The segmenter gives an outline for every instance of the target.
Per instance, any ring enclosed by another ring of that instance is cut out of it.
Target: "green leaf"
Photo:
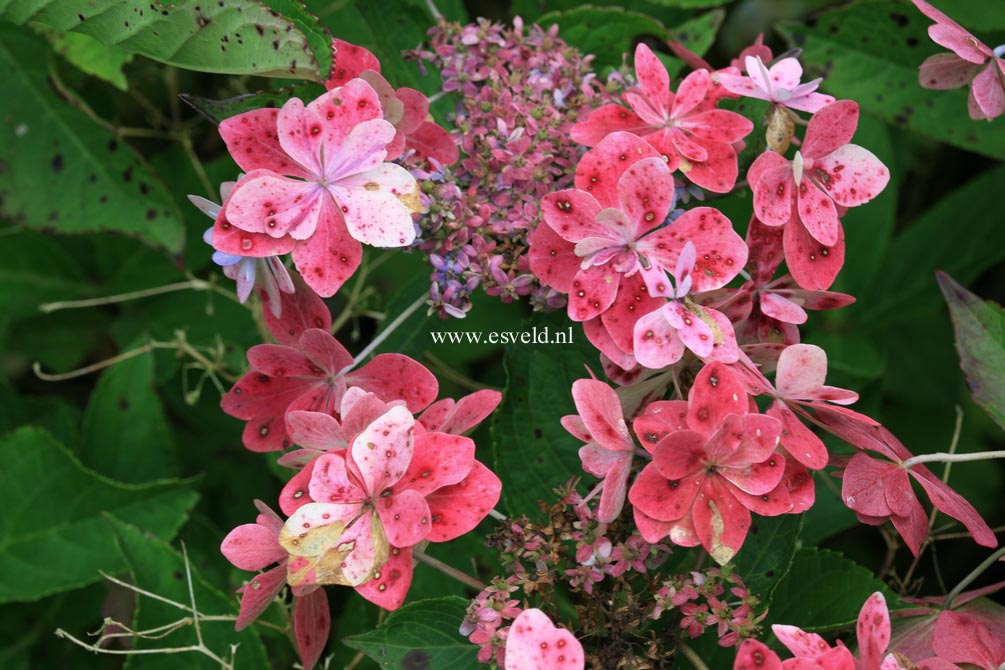
[[[600,369],[596,354],[578,326],[574,328],[562,311],[543,319],[535,319],[522,329],[543,334],[546,327],[550,335],[571,329],[574,344],[518,344],[507,346],[505,360],[508,382],[502,405],[494,414],[493,433],[495,470],[503,482],[503,500],[510,515],[533,515],[538,509],[538,500],[550,501],[554,497],[552,491],[574,477],[583,476],[577,450],[583,445],[560,425],[560,417],[577,412],[570,392],[574,380],[587,377],[586,365]]]
[[[788,575],[777,585],[772,605],[764,625],[779,624],[796,625],[807,631],[827,630],[854,624],[866,599],[876,591],[883,592],[891,611],[905,608],[894,593],[883,583],[875,578],[869,570],[833,551],[804,548],[797,551]]]
[[[946,273],[938,272],[937,277],[940,289],[949,307],[954,327],[956,346],[960,359],[960,365],[966,377],[968,386],[975,401],[1001,426],[1005,429],[1005,313],[1000,306],[990,301],[985,302],[958,283]]]
[[[736,556],[733,565],[751,593],[759,597],[763,606],[770,605],[775,589],[788,573],[797,550],[800,533],[803,523],[803,515],[783,515],[775,518],[757,517],[752,526],[740,552]]]
[[[944,10],[951,13],[951,17],[963,26],[978,33],[984,31],[1005,29],[1005,0],[953,0],[953,3],[944,3],[940,5]]]
[[[197,494],[175,479],[138,486],[115,482],[87,469],[64,447],[42,431],[27,426],[0,440],[0,459],[5,464],[0,477],[0,573],[9,576],[0,583],[0,602],[35,600],[44,596],[89,584],[100,579],[99,571],[116,572],[124,566],[115,548],[111,531],[100,515],[110,512],[161,537],[173,537],[196,502]]]
[[[188,590],[184,557],[163,540],[110,514],[103,520],[114,539],[114,544],[130,574],[132,583],[138,587],[187,606],[191,601]],[[208,649],[222,658],[230,658],[232,644],[237,647],[234,665],[235,670],[256,670],[269,667],[264,648],[253,626],[235,633],[233,621],[214,621],[201,624],[203,643]],[[205,581],[190,563],[193,591],[197,610],[204,615],[237,614],[236,599],[225,595]],[[184,618],[187,612],[150,598],[138,596],[133,629],[142,630],[163,626]],[[174,654],[144,654],[131,656],[125,667],[129,670],[173,670],[179,667],[179,657]],[[134,650],[194,645],[198,643],[194,629],[187,626],[164,638],[135,640]],[[218,670],[221,665],[202,653],[185,654],[183,668]]]
[[[107,45],[116,45],[124,50],[167,64],[193,70],[226,74],[250,74],[322,81],[328,76],[332,62],[330,37],[319,21],[293,0],[181,0],[171,3],[146,0],[92,0],[86,4],[32,0],[0,3],[0,17],[16,24],[32,21],[43,24],[59,32],[73,31],[88,35]]]
[[[102,231],[123,233],[177,253],[183,245],[183,229],[178,210],[163,184],[149,171],[138,154],[57,96],[47,78],[48,51],[44,39],[24,30],[0,25],[0,67],[5,73],[4,132],[0,133],[0,196],[0,215],[28,228],[74,233]]]
[[[182,94],[178,97],[212,121],[218,124],[224,120],[241,113],[262,108],[273,108],[280,107],[292,97],[299,97],[308,102],[315,99],[325,92],[324,88],[317,84],[305,83],[278,89],[274,91],[260,91],[256,93],[246,94],[219,100],[212,99],[190,94]]]
[[[389,615],[384,623],[373,631],[343,639],[343,643],[366,654],[379,663],[381,668],[391,669],[410,668],[428,668],[438,670],[467,670],[476,666],[477,647],[469,642],[458,631],[469,601],[460,597],[447,597],[420,601],[408,604]]]
[[[178,474],[175,450],[160,399],[154,387],[154,355],[147,353],[116,364],[103,373],[90,397],[83,420],[80,458],[89,466],[107,476],[122,482],[139,483]]]
[[[725,15],[724,10],[712,10],[673,27],[669,34],[681,45],[699,56],[704,56],[714,42]],[[677,58],[660,55],[666,65],[671,79],[677,78],[685,67],[685,63]],[[673,87],[678,85],[672,82]]]
[[[937,140],[997,159],[1005,158],[1005,136],[996,125],[970,120],[967,110],[967,93],[964,89],[935,91],[921,88],[918,79],[918,67],[925,58],[941,49],[930,42],[926,31],[930,21],[910,6],[887,2],[853,4],[828,12],[811,26],[791,25],[778,28],[790,43],[803,49],[802,60],[806,67],[807,78],[825,76],[824,91],[837,97],[856,100],[865,112]]]
[[[687,9],[698,9],[716,7],[726,4],[732,0],[647,0],[654,5]]]
[[[892,242],[883,264],[882,281],[875,282],[872,293],[858,296],[865,308],[858,316],[858,323],[873,325],[902,321],[921,312],[930,311],[938,301],[930,278],[937,269],[942,269],[965,283],[973,281],[984,271],[1005,258],[1005,231],[1000,218],[1001,185],[1005,182],[1005,167],[999,166],[974,178],[935,204]],[[947,229],[947,222],[961,221],[961,213],[965,213],[958,233]]]
[[[78,261],[50,236],[29,231],[18,231],[12,228],[3,228],[4,261],[0,266],[0,323],[15,317],[40,314],[37,307],[44,302],[79,298],[94,290],[88,285],[88,280]],[[5,176],[0,173],[0,185]]]
[[[108,82],[123,92],[127,91],[128,85],[123,68],[134,56],[116,45],[106,45],[86,34],[73,32],[56,34],[49,31],[49,39],[54,50],[83,72]]]
[[[536,21],[545,29],[555,24],[560,26],[559,36],[570,44],[575,45],[582,53],[595,55],[594,66],[599,73],[605,67],[619,67],[622,62],[622,55],[631,52],[634,40],[645,35],[652,36],[662,41],[669,37],[666,27],[656,19],[641,13],[628,11],[615,7],[597,7],[585,6],[574,9],[545,14]]]

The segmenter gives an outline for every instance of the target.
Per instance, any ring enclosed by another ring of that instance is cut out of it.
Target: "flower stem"
[[[940,452],[931,454],[924,454],[910,458],[902,462],[900,465],[906,469],[918,464],[930,462],[940,462],[947,463],[986,460],[1001,458],[1005,458],[1005,450],[991,451],[960,454],[944,453]]]
[[[44,313],[51,313],[59,310],[91,307],[117,303],[185,290],[206,291],[214,291],[239,303],[238,295],[217,286],[214,281],[206,281],[191,277],[188,281],[174,283],[162,286],[103,297],[71,301],[63,301],[40,304],[38,309]]]
[[[677,649],[690,661],[694,668],[694,670],[709,670],[707,665],[690,646],[682,641],[678,640],[677,645]]]
[[[478,591],[482,591],[486,589],[487,585],[477,579],[422,552],[413,548],[412,553],[417,560],[470,587]]]
[[[1005,547],[1001,547],[991,555],[954,587],[947,596],[943,604],[943,609],[950,609],[953,601],[959,594],[995,562],[1005,556]]]
[[[347,373],[356,367],[370,355],[375,350],[405,321],[420,307],[426,303],[427,295],[423,294],[390,323],[387,327],[383,329],[371,343],[361,352],[357,355],[351,364],[340,371],[337,376],[341,376]]]

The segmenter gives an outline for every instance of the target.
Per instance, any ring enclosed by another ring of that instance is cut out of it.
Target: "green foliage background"
[[[253,520],[252,499],[274,501],[288,473],[240,446],[241,424],[219,411],[219,391],[183,356],[148,344],[183,341],[233,375],[243,371],[245,349],[262,340],[253,314],[217,292],[228,289],[200,238],[209,221],[186,201],[187,193],[215,199],[214,186],[237,175],[212,121],[293,95],[314,96],[331,65],[327,32],[375,51],[390,82],[436,92],[439,81],[398,56],[419,44],[433,19],[424,1],[241,0],[194,2],[0,0],[0,62],[6,89],[0,105],[0,536],[0,666],[6,668],[119,667],[122,659],[94,656],[52,636],[58,626],[80,637],[129,600],[98,573],[116,574],[163,595],[184,601],[180,545],[187,547],[201,607],[209,614],[236,613],[234,591],[246,577],[220,557],[218,544],[231,527]],[[933,273],[940,268],[984,298],[1005,299],[1005,236],[1000,200],[1005,178],[1005,124],[969,121],[964,92],[919,89],[915,67],[938,49],[924,34],[928,22],[907,2],[632,0],[613,6],[553,0],[484,3],[449,0],[438,7],[452,21],[485,16],[559,24],[561,36],[596,57],[597,68],[616,67],[638,39],[654,45],[673,35],[720,66],[762,31],[777,53],[798,46],[809,76],[826,76],[823,91],[859,101],[864,115],[856,139],[888,164],[894,179],[879,199],[846,215],[847,263],[835,289],[855,294],[859,302],[836,313],[813,314],[803,340],[826,347],[832,364],[829,383],[861,392],[860,409],[885,422],[916,454],[948,448],[958,405],[965,413],[959,452],[1005,447],[1001,429],[970,399],[953,345],[952,326]],[[507,390],[492,427],[476,433],[481,459],[493,464],[504,481],[504,507],[512,514],[535,513],[537,501],[578,471],[577,444],[557,423],[572,407],[569,386],[597,361],[577,327],[575,347],[434,345],[428,330],[522,330],[538,324],[565,328],[563,315],[544,316],[481,295],[467,320],[446,322],[418,313],[380,348],[412,355],[439,373],[445,395],[457,397],[476,383]],[[838,483],[820,475],[817,504],[801,523],[764,519],[738,559],[738,568],[773,603],[769,619],[828,631],[850,624],[863,597],[886,581],[889,595],[918,592],[919,583],[897,584],[910,562],[905,551],[893,553],[874,529],[861,527],[837,499]],[[406,606],[376,629],[378,612],[346,589],[334,595],[333,667],[342,667],[360,650],[395,664],[417,645],[442,644],[432,668],[471,668],[472,650],[455,633],[466,590],[421,566]],[[428,269],[417,254],[369,252],[367,277],[330,300],[340,340],[358,351],[379,331],[381,314],[392,317],[428,288]],[[291,667],[293,650],[283,636],[258,625],[239,635],[217,622],[206,638],[219,649],[239,642],[238,668]],[[951,481],[996,527],[1005,523],[1005,474],[999,464],[954,466]],[[985,555],[965,540],[941,541],[914,572],[925,594],[942,593]],[[1005,42],[1005,1],[956,0],[953,15],[992,45]],[[475,535],[429,552],[490,580],[496,560]],[[86,309],[40,312],[39,305],[187,283],[189,288]],[[62,373],[144,347],[150,350],[97,374],[48,383],[31,372],[34,361],[47,373]],[[144,600],[136,624],[153,628],[181,615]],[[715,202],[737,223],[749,218],[749,191]],[[125,665],[135,670],[178,666],[163,657],[135,656]],[[731,661],[709,642],[701,650],[725,668]],[[188,654],[185,667],[215,667],[206,659]],[[939,517],[936,532],[960,530]],[[451,105],[447,98],[433,108],[441,116]],[[667,55],[672,75],[684,65]]]

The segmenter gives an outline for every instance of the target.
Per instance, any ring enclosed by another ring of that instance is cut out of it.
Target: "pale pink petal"
[[[540,609],[526,609],[511,624],[506,640],[505,655],[505,670],[529,670],[533,668],[552,670],[582,670],[585,666],[585,659],[582,645],[568,630],[557,628]]]
[[[975,76],[971,84],[971,90],[972,96],[982,114],[981,118],[992,119],[1002,115],[1005,110],[1005,78],[995,65],[994,58],[993,60]]]
[[[634,355],[640,364],[651,369],[661,369],[680,360],[685,350],[685,345],[677,334],[677,330],[668,321],[666,312],[670,305],[666,307],[658,309],[638,319],[634,327]]]
[[[415,240],[415,228],[412,218],[412,212],[396,194],[376,189],[370,190],[353,189],[349,190],[336,189],[335,199],[342,212],[347,230],[354,239],[369,245],[384,248],[397,248],[409,246]],[[386,164],[387,168],[381,168],[365,174],[374,175],[383,171],[393,171],[404,170],[399,166]]]
[[[847,207],[857,206],[865,203],[879,195],[889,182],[890,174],[885,165],[874,155],[864,148],[854,145],[845,145],[826,156],[815,161],[813,168],[807,172],[838,204]]]
[[[703,308],[697,305],[686,307],[680,302],[674,300],[664,308],[665,317],[670,326],[686,347],[700,357],[708,357],[712,352],[715,339],[715,334],[711,326],[702,318]]]
[[[827,356],[825,351],[818,346],[807,344],[797,344],[787,347],[782,353],[778,362],[775,385],[780,396],[789,399],[801,399],[808,393],[823,385],[826,377],[827,367]]]
[[[722,86],[728,91],[736,95],[764,100],[769,100],[768,94],[756,83],[752,77],[744,76],[738,72],[719,71],[716,76]]]
[[[277,130],[278,109],[259,109],[243,113],[222,121],[219,126],[219,131],[232,157],[244,172],[249,173],[258,169],[268,170],[281,175],[309,178],[311,173],[291,158],[280,145]]]
[[[257,524],[243,524],[231,530],[222,542],[221,551],[228,560],[235,566],[243,570],[256,571],[283,560],[286,556],[286,552],[278,543],[276,530]]]
[[[980,64],[971,63],[952,53],[941,53],[928,57],[919,67],[919,83],[923,88],[941,90],[961,88],[971,81],[976,73],[980,68]]]
[[[862,665],[862,670],[879,670],[883,655],[889,645],[891,634],[890,619],[884,596],[881,592],[876,592],[867,599],[860,612],[857,623],[857,637]]]
[[[248,232],[265,234],[278,238],[288,234],[295,239],[304,239],[312,234],[317,227],[323,208],[323,202],[327,197],[316,184],[273,175],[263,171],[246,175],[235,187],[228,201],[226,211],[229,223]]]
[[[720,311],[709,308],[702,308],[707,318],[712,321],[715,335],[711,353],[702,358],[706,361],[716,361],[728,364],[736,363],[740,358],[741,352],[733,326],[729,318]]]
[[[309,482],[309,492],[311,499],[320,503],[329,503],[346,506],[345,509],[350,509],[349,506],[362,504],[368,497],[368,493],[361,488],[361,483],[349,474],[346,461],[343,453],[334,452],[325,454],[316,459]],[[350,512],[346,511],[337,513],[336,518],[350,522],[357,512]]]
[[[608,237],[612,234],[609,227],[596,221],[601,208],[593,196],[586,192],[575,189],[567,189],[547,194],[542,200],[541,211],[545,224],[562,239],[574,244],[590,237]],[[613,237],[612,242],[616,241]]]
[[[602,381],[582,379],[575,381],[572,386],[572,395],[578,412],[592,438],[605,448],[610,450],[631,452],[635,449],[623,416],[620,402],[613,389]]]
[[[411,488],[395,492],[390,496],[381,498],[374,504],[383,526],[388,542],[394,547],[410,547],[422,541],[429,533],[431,526],[430,520],[431,514],[423,494]]]
[[[770,67],[769,74],[773,88],[778,89],[794,90],[800,83],[803,72],[802,67],[796,58],[783,58]]]
[[[304,128],[309,137],[314,151],[319,153],[323,145],[326,160],[330,160],[338,151],[354,128],[365,122],[382,118],[383,114],[379,97],[371,85],[365,81],[357,78],[349,81],[343,86],[328,92],[310,103],[307,107],[304,116],[310,120],[310,124],[305,124]],[[280,139],[286,147],[285,141],[288,136],[281,133]],[[319,128],[319,132],[314,132],[315,127]]]
[[[647,100],[652,104],[653,108],[664,119],[668,117],[670,106],[670,80],[666,68],[654,53],[643,43],[639,43],[635,49],[634,60],[634,65],[639,87]]]
[[[289,237],[275,238],[265,233],[250,233],[230,223],[227,217],[226,204],[214,224],[212,235],[212,242],[213,248],[219,251],[233,255],[263,258],[288,254],[294,248],[296,241]],[[258,175],[263,173],[259,171],[252,174]]]
[[[358,182],[347,181],[354,175],[378,169],[384,164],[387,155],[386,147],[395,138],[395,130],[393,125],[381,118],[377,118],[362,122],[352,128],[339,144],[332,144],[326,148],[324,155],[323,174],[327,181],[349,188],[360,187],[365,180]],[[414,189],[414,178],[412,182]]]
[[[294,611],[294,627],[298,650],[304,670],[313,670],[321,655],[328,640],[331,621],[326,594],[324,588],[318,588],[306,595],[296,599]]]
[[[767,316],[786,323],[797,324],[803,324],[808,320],[808,316],[805,310],[797,304],[774,292],[766,291],[760,293],[759,300],[759,305],[762,312]]]
[[[928,33],[933,42],[949,49],[965,60],[975,63],[985,62],[992,54],[991,50],[971,34],[952,21],[945,24],[938,24],[929,27]]]
[[[412,456],[414,418],[407,408],[398,406],[392,408],[385,414],[372,423],[354,439],[350,451],[353,464],[358,468],[364,489],[369,496],[375,497],[395,484],[407,470]]]
[[[830,645],[818,634],[806,632],[797,627],[789,625],[776,625],[771,626],[772,631],[777,639],[795,656],[814,659],[831,649]]]
[[[597,511],[597,520],[601,523],[611,523],[620,516],[625,501],[628,481],[631,472],[632,458],[630,454],[625,453],[607,472],[604,482],[600,500]]]
[[[814,92],[804,93],[787,101],[784,105],[792,109],[812,113],[816,113],[821,109],[833,103],[836,99],[832,96]]]

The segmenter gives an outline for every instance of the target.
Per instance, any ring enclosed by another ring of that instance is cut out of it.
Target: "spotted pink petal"
[[[604,317],[608,316],[613,310],[613,306],[600,317],[592,319],[583,323],[583,330],[589,342],[601,352],[601,356],[606,358],[614,366],[625,372],[631,370],[637,366],[637,362],[634,356],[623,349],[613,338],[611,334],[604,325]],[[631,348],[630,339],[628,348]]]
[[[775,292],[765,291],[759,295],[759,306],[764,315],[785,323],[802,324],[808,320],[808,316],[805,310],[794,302]]]
[[[407,470],[413,453],[413,436],[414,418],[407,408],[399,406],[392,408],[385,414],[371,424],[355,438],[350,448],[352,464],[358,469],[362,485],[368,496],[375,498],[398,482]]]
[[[226,209],[227,219],[231,224],[248,232],[265,234],[278,239],[287,235],[300,241],[310,236],[317,229],[327,196],[312,183],[278,176],[266,171],[257,171],[242,178],[235,187],[228,201]]]
[[[300,116],[284,114],[285,108],[280,113],[277,123],[281,142],[291,155],[296,156],[290,148],[309,151],[310,156],[320,156],[321,146],[325,148],[324,157],[329,164],[343,154],[342,146],[353,131],[366,122],[378,121],[372,126],[391,125],[382,119],[382,109],[378,95],[371,85],[359,78],[348,81],[344,86],[328,92],[311,102]],[[361,155],[345,156],[348,161],[370,159]],[[284,123],[288,118],[290,126],[285,128]],[[393,137],[394,132],[392,127],[388,139]]]
[[[815,159],[826,156],[851,141],[857,127],[859,112],[859,106],[852,100],[840,100],[825,107],[815,114],[809,121],[804,142],[801,149],[803,156]]]
[[[294,627],[298,650],[305,670],[313,670],[321,655],[328,640],[331,621],[326,593],[323,588],[318,588],[306,595],[297,598],[294,610]]]
[[[587,146],[595,146],[610,134],[617,132],[626,132],[643,134],[651,127],[632,110],[618,104],[606,104],[594,110],[583,120],[577,122],[570,131],[570,136],[574,141]]]
[[[705,141],[703,145],[706,155],[704,159],[692,161],[690,169],[685,171],[685,176],[695,184],[716,193],[728,193],[735,186],[738,173],[737,152],[731,144],[720,142]]]
[[[713,109],[703,113],[692,115],[678,124],[680,128],[684,129],[699,140],[730,144],[740,141],[753,130],[753,124],[747,119],[741,115],[731,111],[720,109]]]
[[[331,90],[345,84],[367,70],[371,70],[379,73],[381,69],[380,63],[376,56],[366,48],[335,38],[333,42],[333,66],[331,75],[325,83],[326,89]]]
[[[265,612],[286,584],[286,567],[284,564],[255,576],[239,590],[241,597],[240,609],[235,625],[237,631],[242,630]]]
[[[681,119],[699,107],[706,97],[711,83],[711,74],[705,70],[695,70],[686,76],[681,82],[678,87],[671,111],[671,116],[675,119]]]
[[[640,364],[651,369],[660,369],[677,362],[681,359],[686,348],[677,331],[671,324],[667,316],[667,305],[641,317],[634,325],[634,355]]]
[[[668,116],[671,104],[670,79],[666,68],[650,48],[643,43],[639,43],[635,49],[634,58],[634,66],[640,90],[655,112],[665,120]]]
[[[442,542],[451,540],[472,530],[485,518],[498,502],[501,491],[501,480],[480,462],[475,461],[470,473],[461,481],[456,484],[440,488],[426,497],[432,517],[432,527],[427,539],[433,542]]]
[[[261,169],[272,171],[278,174],[309,179],[310,173],[289,156],[279,143],[277,128],[278,109],[259,109],[243,113],[220,122],[219,131],[231,155],[243,171],[247,173]]]
[[[733,670],[782,670],[782,662],[776,653],[760,641],[747,638],[740,644],[734,661]]]
[[[317,380],[297,379],[304,377],[317,377],[316,363],[302,352],[290,346],[281,345],[263,344],[253,346],[247,353],[248,360],[254,370],[272,377],[287,378],[293,378],[289,381],[301,383],[313,383]]]
[[[352,362],[352,357],[349,353],[329,332],[316,328],[309,328],[303,332],[298,342],[298,347],[321,371],[315,371],[316,376],[324,373],[328,375],[335,375]]]
[[[793,219],[784,227],[783,244],[786,261],[793,278],[801,288],[808,290],[826,290],[831,286],[844,263],[845,247],[843,231],[838,223],[838,241],[832,246],[824,245],[813,238],[798,219]]]
[[[278,543],[276,529],[257,524],[243,524],[231,530],[222,542],[221,551],[228,560],[235,566],[243,570],[254,571],[260,570],[272,564],[277,563],[286,558],[286,552]]]
[[[643,412],[633,420],[633,430],[645,449],[651,452],[656,444],[668,435],[679,430],[687,430],[687,419],[688,405],[686,401],[678,400],[674,401],[657,401],[649,404]]]
[[[594,197],[588,193],[575,189],[567,189],[547,194],[542,200],[541,211],[544,221],[551,230],[565,241],[576,243],[588,237],[607,237],[611,234],[609,227],[597,222],[597,216],[602,209]]]
[[[585,191],[594,197],[601,208],[618,208],[620,201],[618,190],[619,181],[626,170],[637,161],[646,158],[659,158],[660,154],[644,140],[631,133],[615,132],[604,138],[599,144],[584,155],[577,166],[575,177],[575,187],[581,191]]]
[[[642,512],[637,506],[633,506],[633,519],[636,527],[641,535],[647,542],[655,544],[663,540],[674,529],[677,522],[671,521],[661,521],[651,517]],[[696,542],[689,546],[697,546]],[[677,544],[683,545],[679,542],[674,542]]]
[[[364,490],[356,477],[350,474],[344,453],[331,452],[318,457],[314,462],[308,488],[311,500],[345,507],[334,510],[335,520],[351,521],[358,512],[359,505],[368,499],[368,492]]]
[[[817,186],[804,178],[797,188],[797,210],[800,221],[811,236],[825,246],[834,246],[840,234],[840,222],[834,201],[822,190]]]
[[[775,152],[769,151],[762,154],[753,162],[748,173],[748,180],[754,192],[754,212],[758,220],[769,226],[778,226],[786,224],[791,217],[795,204],[796,188],[792,175],[790,162]]]
[[[212,242],[214,249],[228,254],[260,258],[284,255],[291,252],[297,242],[290,237],[276,238],[264,233],[249,233],[230,223],[227,217],[227,205],[226,201],[214,224],[212,235]],[[261,171],[255,171],[253,175],[261,174]],[[248,179],[247,175],[242,179]]]
[[[980,64],[971,63],[952,53],[941,53],[928,57],[919,67],[919,83],[923,88],[939,90],[944,90],[960,88],[969,83],[980,68]]]
[[[416,434],[412,459],[407,470],[393,489],[397,490],[411,489],[425,495],[445,486],[457,484],[470,474],[475,462],[475,443],[469,438],[437,432]],[[404,544],[396,544],[392,541],[393,546],[409,546]]]
[[[310,494],[309,489],[314,467],[317,457],[305,464],[301,470],[284,485],[279,498],[279,506],[284,515],[291,516],[302,507],[314,501]]]
[[[458,161],[460,156],[458,147],[453,137],[444,129],[434,122],[424,121],[417,129],[407,134],[406,139],[406,149],[414,151],[417,156],[424,159],[432,159],[446,166],[452,165]]]
[[[400,354],[379,354],[366,364],[345,375],[346,384],[360,387],[373,393],[386,402],[402,399],[411,413],[419,412],[426,408],[438,395],[438,383],[435,377],[427,368],[410,357]]]
[[[635,161],[621,176],[618,185],[620,208],[627,216],[632,227],[632,238],[634,239],[660,225],[664,222],[674,203],[674,179],[664,160],[660,158],[650,158]]]
[[[841,147],[824,157],[816,160],[809,174],[837,204],[846,207],[858,206],[867,202],[879,195],[889,182],[890,174],[884,164],[872,153],[861,147],[849,144]]]
[[[570,319],[581,322],[590,320],[600,315],[612,305],[617,295],[621,274],[617,272],[608,264],[590,267],[577,273],[571,285],[568,300],[567,312]]]
[[[663,310],[667,322],[686,347],[700,357],[706,357],[711,354],[714,340],[714,334],[712,329],[699,314],[704,309],[696,305],[691,308],[685,307],[680,301],[671,301]]]
[[[260,292],[263,302],[263,315],[270,332],[279,344],[295,346],[303,332],[311,327],[327,331],[331,330],[331,314],[323,300],[307,286],[299,275],[293,274],[292,278],[295,288],[294,293],[279,292],[280,303],[279,316],[276,316],[271,307],[268,293]]]
[[[412,580],[413,572],[412,548],[398,548],[392,547],[388,559],[374,575],[372,579],[355,587],[357,592],[369,601],[387,610],[396,610],[403,604]]]
[[[324,221],[328,225],[320,225],[308,239],[299,242],[292,250],[292,257],[295,265],[305,281],[321,297],[332,297],[355,272],[362,260],[362,244],[349,234],[340,212],[335,212],[335,203],[328,197],[322,199],[323,210],[319,216],[319,221]]]
[[[696,260],[692,276],[692,292],[699,293],[720,288],[733,280],[746,263],[748,257],[746,244],[735,231],[729,219],[718,210],[711,207],[696,207],[686,212],[669,225],[646,236],[637,245],[639,251],[647,254],[665,268],[675,268],[687,241],[693,241],[696,252]]]
[[[808,468],[815,470],[821,469],[827,465],[829,456],[826,446],[813,432],[802,423],[791,409],[783,402],[775,402],[768,410],[766,414],[779,420],[782,425],[782,433],[780,439],[780,445],[788,454]]]
[[[715,362],[704,366],[696,376],[688,398],[688,411],[687,422],[690,429],[699,433],[707,438],[715,432],[728,414],[744,415],[748,410],[748,396],[742,380],[726,364]]]
[[[505,655],[505,670],[529,670],[533,668],[544,670],[582,670],[585,666],[585,658],[582,645],[569,631],[556,627],[540,609],[531,608],[523,611],[512,623],[506,638]]]
[[[632,464],[632,456],[630,452],[613,452],[600,449],[595,442],[580,449],[579,455],[587,472],[603,478],[603,486],[597,512],[597,518],[600,523],[611,523],[620,516],[626,498],[627,486]],[[603,451],[604,455],[599,458],[591,457],[591,446],[594,455],[598,451]],[[601,458],[608,462],[601,463]]]
[[[572,282],[581,265],[581,259],[575,255],[573,244],[563,239],[555,233],[548,223],[536,227],[528,237],[530,248],[528,253],[531,272],[544,284],[562,293],[568,293],[571,289]],[[547,195],[544,202],[547,203]]]
[[[388,541],[393,547],[410,547],[422,541],[428,535],[430,528],[430,511],[423,494],[410,488],[403,490],[395,490],[389,497],[382,497],[375,502],[375,508],[382,524]]]
[[[860,612],[857,623],[857,636],[859,647],[859,653],[862,663],[862,670],[879,670],[883,655],[890,643],[891,635],[890,618],[885,599],[881,592],[876,592],[867,599]]]
[[[629,362],[623,357],[634,352],[634,330],[636,322],[644,315],[649,314],[665,305],[665,300],[654,297],[647,289],[639,272],[635,275],[622,278],[615,301],[611,305],[601,316],[602,329],[609,337],[618,351],[613,352],[608,348],[604,348],[597,344],[597,338],[591,335],[591,328],[600,325],[587,322],[584,327],[591,342],[612,359],[620,364]],[[634,358],[627,367],[634,365]]]

